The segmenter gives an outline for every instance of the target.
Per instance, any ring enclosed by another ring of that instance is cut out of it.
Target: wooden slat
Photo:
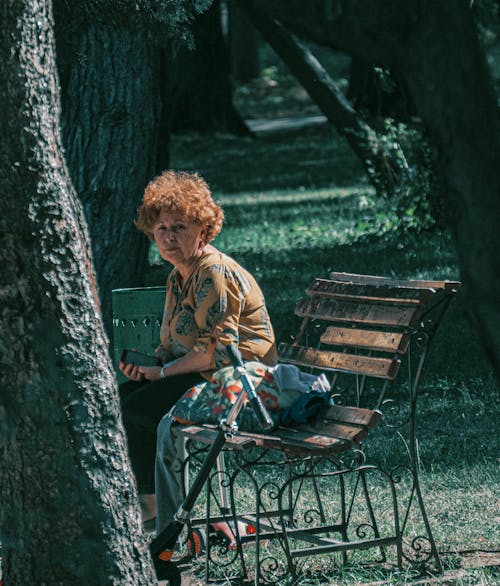
[[[341,422],[364,427],[370,429],[376,426],[381,417],[380,411],[357,407],[338,405],[333,405],[328,410],[324,416],[319,421],[327,424],[332,421],[337,422]]]
[[[266,434],[246,432],[241,431],[236,434],[232,434],[226,439],[225,446],[234,449],[244,449],[252,447],[260,447],[268,449],[278,449],[282,450],[286,448],[292,453],[304,455],[308,454],[312,450],[323,451],[325,442],[329,445],[336,444],[343,444],[346,443],[338,439],[330,440],[310,446],[299,438],[291,438],[284,442],[278,433]],[[213,443],[217,434],[217,430],[213,426],[203,425],[186,427],[180,430],[189,439],[209,444]]]
[[[355,300],[363,302],[370,301],[380,303],[394,303],[399,305],[410,304],[416,304],[425,305],[435,296],[436,292],[433,288],[397,287],[385,285],[361,284],[321,279],[316,279],[314,283],[306,289],[306,293],[311,296],[320,297],[327,297],[335,299]]]
[[[281,428],[270,435],[249,434],[241,431],[241,435],[250,437],[255,442],[256,446],[268,449],[278,449],[290,454],[301,455],[307,455],[335,453],[341,452],[352,447],[353,443],[345,438],[330,437],[316,433],[306,432],[290,428]]]
[[[246,432],[238,432],[243,437],[248,438],[255,442],[255,446],[267,449],[278,449],[290,454],[301,455],[311,455],[337,453],[347,450],[362,441],[368,432],[365,428],[358,428],[336,424],[332,424],[327,428],[320,428],[316,430],[302,426],[296,427],[281,427],[268,435]]]
[[[321,336],[320,341],[325,344],[347,347],[354,347],[389,352],[396,352],[403,355],[406,352],[410,339],[409,335],[403,333],[353,328],[348,328],[329,326]]]
[[[349,354],[345,353],[326,351],[302,346],[280,343],[279,350],[280,361],[307,367],[313,367],[324,370],[330,370],[350,373],[364,375],[393,380],[396,376],[400,365],[400,360],[395,358],[384,358]]]
[[[189,439],[203,443],[212,444],[216,438],[218,430],[215,426],[205,425],[190,425],[186,427],[181,427],[181,433]],[[225,445],[234,449],[243,449],[253,447],[256,445],[254,440],[250,437],[246,437],[237,434],[229,436],[226,440]]]
[[[296,315],[303,317],[308,317],[330,321],[362,323],[369,325],[379,326],[383,325],[405,327],[411,327],[417,323],[422,313],[421,309],[417,306],[389,306],[366,303],[356,303],[325,298],[306,298],[299,303],[295,311]]]
[[[261,447],[275,449],[278,447],[283,451],[290,454],[299,455],[316,455],[320,454],[324,455],[346,451],[356,445],[355,442],[345,438],[330,437],[325,435],[297,432],[294,435],[292,428],[287,428],[270,441],[266,440]],[[275,439],[279,436],[279,444],[275,444]]]
[[[278,449],[293,455],[310,455],[339,453],[359,444],[367,435],[370,429],[378,423],[381,415],[379,411],[372,411],[367,409],[334,405],[319,419],[313,422],[291,427],[280,427],[276,430],[268,434],[245,432],[239,432],[227,438],[225,445],[233,449],[246,449],[252,447],[261,447],[267,449]],[[213,425],[192,425],[181,429],[182,433],[189,439],[209,444],[213,443],[218,431]]]
[[[316,430],[310,429],[306,430],[297,428],[279,428],[278,433],[283,443],[290,441],[295,442],[299,441],[308,445],[315,447],[329,447],[333,446],[339,442],[346,443],[351,445],[358,444],[367,436],[368,432],[365,428],[361,428],[347,425],[335,424],[331,424],[328,426],[319,426]]]
[[[225,446],[237,450],[259,447],[265,449],[277,449],[290,454],[307,456],[312,455],[338,453],[346,450],[363,440],[367,433],[366,429],[346,426],[343,430],[341,425],[331,424],[328,430],[332,435],[322,433],[323,429],[315,431],[310,430],[304,431],[297,428],[280,428],[270,434],[261,434],[241,431],[226,439]],[[217,429],[201,425],[183,428],[182,432],[188,439],[208,444],[212,444],[217,434]]]
[[[394,279],[390,277],[383,277],[371,275],[365,275],[337,272],[331,272],[329,276],[331,280],[350,282],[360,284],[387,285],[394,287],[406,287],[423,288],[442,289],[448,292],[455,292],[460,288],[461,283],[457,281],[443,280],[425,280],[409,279],[405,280],[399,279]]]
[[[334,405],[328,409],[325,415],[316,421],[292,427],[281,427],[269,434],[255,434],[248,432],[240,432],[239,435],[253,440],[256,446],[268,449],[279,449],[287,453],[298,455],[307,455],[339,453],[359,444],[368,434],[369,430],[376,426],[381,417],[381,412],[360,408]]]

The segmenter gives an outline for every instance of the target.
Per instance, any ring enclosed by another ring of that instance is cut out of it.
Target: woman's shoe
[[[227,546],[230,551],[235,551],[237,547],[236,530],[239,536],[254,534],[256,530],[254,526],[250,524],[241,521],[237,521],[237,526],[236,528],[233,520],[223,521],[210,524],[211,532],[217,536],[222,537],[227,542]]]
[[[209,534],[208,539],[214,540],[222,540],[226,545],[227,549],[231,551],[236,551],[238,546],[237,543],[234,521],[231,520],[227,521],[223,521],[209,524]],[[207,537],[204,528],[192,528],[188,534],[187,545],[188,552],[191,557],[198,557],[206,551],[207,547]],[[237,521],[239,536],[255,534],[256,530],[255,526],[241,521]],[[246,545],[242,543],[242,548]]]

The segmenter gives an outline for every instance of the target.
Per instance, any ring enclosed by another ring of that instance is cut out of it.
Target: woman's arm
[[[204,268],[197,277],[193,297],[195,301],[192,309],[193,325],[196,329],[197,336],[195,340],[191,340],[192,349],[181,357],[171,362],[165,361],[169,364],[163,369],[164,377],[211,370],[219,368],[227,362],[227,355],[215,352],[214,337],[216,331],[218,340],[225,346],[229,343],[238,344],[238,327],[243,295],[239,288],[238,283],[229,270],[223,270],[224,266],[215,265]],[[139,371],[147,380],[159,380],[161,371],[161,367],[140,367]],[[181,336],[180,342],[186,346],[186,341]]]
[[[214,368],[213,354],[209,352],[200,352],[192,350],[183,356],[169,363],[167,367],[163,367],[163,372],[165,377],[197,372],[202,372]],[[157,380],[161,378],[161,367],[138,367],[140,373],[148,380]]]

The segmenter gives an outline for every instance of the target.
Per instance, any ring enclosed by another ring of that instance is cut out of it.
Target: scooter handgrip
[[[237,346],[233,345],[234,344],[230,344],[226,346],[226,350],[228,354],[231,364],[234,367],[243,366],[243,363],[242,356]]]
[[[263,430],[267,431],[271,430],[274,426],[274,424],[266,409],[262,403],[260,397],[256,395],[252,398],[250,398],[249,402],[253,409],[259,423]]]

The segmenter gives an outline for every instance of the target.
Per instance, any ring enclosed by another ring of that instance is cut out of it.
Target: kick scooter
[[[235,378],[241,378],[243,389],[239,394],[226,419],[222,419],[219,423],[216,437],[207,454],[199,472],[193,482],[182,504],[171,522],[150,544],[150,549],[158,579],[169,581],[170,586],[180,586],[181,582],[180,572],[172,558],[177,540],[189,519],[198,497],[226,441],[226,437],[237,430],[236,421],[247,395],[261,428],[265,431],[272,429],[273,422],[262,403],[246,370],[240,353],[237,347],[233,345],[227,345],[226,350],[232,365],[235,369]]]

